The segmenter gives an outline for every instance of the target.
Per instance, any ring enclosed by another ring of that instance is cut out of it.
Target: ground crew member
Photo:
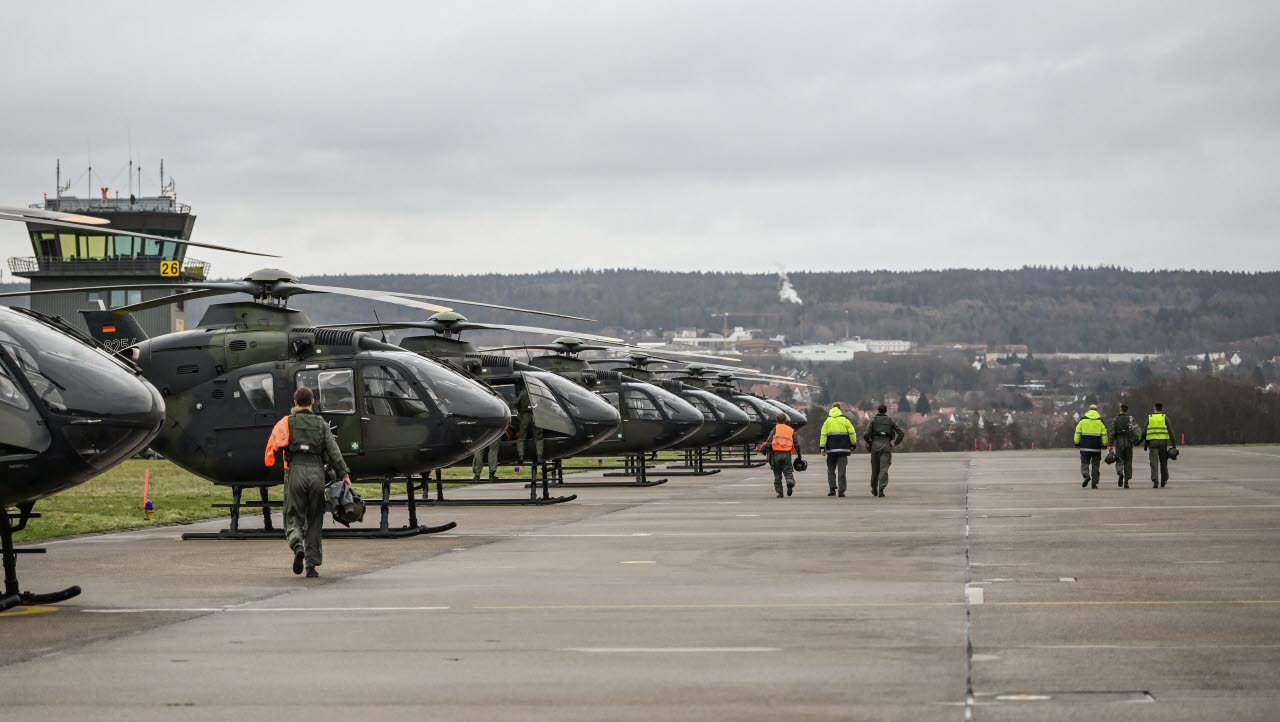
[[[319,577],[316,569],[322,562],[322,538],[323,518],[326,508],[325,496],[326,466],[340,476],[343,483],[350,485],[349,469],[342,456],[334,435],[327,422],[312,411],[314,396],[312,390],[304,386],[297,389],[294,396],[295,405],[290,414],[275,425],[267,446],[264,459],[267,466],[274,466],[276,450],[283,450],[285,489],[283,510],[288,544],[294,553],[293,572],[301,575],[305,563],[306,577]]]
[[[783,476],[786,481],[786,495],[791,497],[795,485],[793,461],[791,455],[796,449],[794,433],[794,428],[788,425],[788,417],[785,413],[779,412],[776,417],[776,423],[773,430],[763,445],[770,453],[769,461],[774,477],[774,486],[778,498],[783,497]]]
[[[877,413],[869,422],[864,432],[864,438],[871,455],[871,485],[873,496],[884,498],[888,482],[888,469],[892,462],[892,449],[900,444],[905,436],[905,432],[896,420],[887,415],[887,406],[882,403],[877,408]]]
[[[1074,444],[1080,451],[1080,468],[1083,479],[1082,488],[1089,487],[1091,483],[1093,489],[1098,488],[1102,451],[1108,444],[1108,434],[1106,424],[1102,421],[1096,404],[1090,406],[1084,417],[1079,420],[1074,432]]]
[[[1140,427],[1129,413],[1127,404],[1121,404],[1120,413],[1113,419],[1110,438],[1112,445],[1109,449],[1116,454],[1116,469],[1118,476],[1118,486],[1129,489],[1129,482],[1132,478],[1133,449],[1142,439],[1142,431]]]
[[[533,410],[536,404],[533,400],[526,382],[521,390],[517,400],[518,426],[517,454],[519,463],[523,464],[525,456],[525,441],[531,434],[534,440],[535,452],[534,463],[542,461],[544,448],[543,431],[535,422]]]
[[[1161,488],[1165,487],[1169,478],[1168,466],[1169,450],[1176,448],[1173,438],[1173,434],[1161,403],[1155,403],[1152,412],[1149,416],[1145,436],[1144,449],[1148,451],[1153,488]]]
[[[480,481],[481,468],[485,465],[486,457],[489,470],[489,480],[496,480],[498,463],[499,449],[502,437],[500,436],[488,446],[479,450],[474,454],[472,459],[473,481]]]
[[[849,458],[857,442],[856,430],[852,422],[844,416],[840,404],[834,404],[829,411],[828,417],[823,424],[820,437],[820,452],[826,458],[827,478],[829,489],[828,496],[844,496],[847,488],[846,470]]]

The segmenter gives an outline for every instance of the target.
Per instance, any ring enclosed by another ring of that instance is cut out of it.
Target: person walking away
[[[326,509],[325,496],[326,467],[333,470],[349,486],[351,482],[348,466],[343,458],[333,433],[326,421],[313,412],[314,393],[306,386],[298,388],[294,395],[294,407],[289,415],[281,419],[274,427],[267,445],[264,460],[267,466],[275,465],[275,451],[283,451],[284,477],[284,514],[287,542],[294,553],[293,570],[295,574],[302,574],[305,562],[306,577],[319,577],[316,567],[322,564],[322,543],[323,517]]]
[[[1113,419],[1110,436],[1111,442],[1110,451],[1114,452],[1116,456],[1115,465],[1118,476],[1118,486],[1129,489],[1129,482],[1132,478],[1133,471],[1132,467],[1134,447],[1142,440],[1142,430],[1133,417],[1128,412],[1128,404],[1121,404],[1120,413]]]
[[[892,461],[893,448],[901,444],[905,434],[898,422],[887,414],[887,406],[881,402],[877,408],[877,413],[869,422],[864,432],[864,438],[871,455],[871,485],[873,496],[884,498],[888,482],[888,471]]]
[[[1148,418],[1144,444],[1144,449],[1148,451],[1153,488],[1164,488],[1169,480],[1168,464],[1169,452],[1176,448],[1172,431],[1167,417],[1164,413],[1162,403],[1156,403]]]
[[[828,496],[837,496],[844,497],[847,487],[846,472],[849,458],[857,442],[856,430],[852,422],[844,416],[841,406],[837,403],[831,407],[821,429],[820,440],[820,452],[825,457],[829,490]]]
[[[787,424],[788,418],[785,413],[779,412],[776,417],[776,425],[763,446],[771,453],[769,462],[774,476],[774,486],[778,498],[783,498],[783,481],[784,475],[786,482],[786,496],[792,496],[795,484],[793,463],[791,455],[796,449],[794,434],[794,428]]]
[[[1108,444],[1108,434],[1106,424],[1102,421],[1096,404],[1091,406],[1084,416],[1077,424],[1074,434],[1074,444],[1080,451],[1080,470],[1084,480],[1081,488],[1089,487],[1091,483],[1093,489],[1098,488],[1102,451]]]

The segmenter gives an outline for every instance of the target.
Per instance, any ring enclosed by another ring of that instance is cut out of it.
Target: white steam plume
[[[786,273],[779,270],[778,275],[781,282],[778,293],[780,301],[793,303],[799,305],[803,304],[802,300],[791,283]]]

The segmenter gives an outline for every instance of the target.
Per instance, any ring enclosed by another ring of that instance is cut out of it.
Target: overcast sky
[[[0,67],[8,68],[0,124],[0,205],[32,203],[54,190],[54,163],[59,157],[77,195],[106,184],[126,195],[129,140],[153,195],[160,157],[197,214],[196,239],[280,252],[279,265],[297,273],[526,271],[591,267],[732,270],[987,267],[1114,264],[1139,268],[1280,270],[1280,2],[849,2],[475,2],[466,2],[12,3],[0,28]],[[217,275],[242,274],[260,262],[204,250]],[[0,226],[0,255],[31,253],[20,226]],[[90,146],[96,179],[84,178]]]

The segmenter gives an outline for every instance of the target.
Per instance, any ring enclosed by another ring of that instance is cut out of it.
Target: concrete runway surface
[[[427,510],[426,523],[459,522],[452,533],[406,540],[328,542],[321,580],[294,577],[284,542],[180,541],[175,527],[56,541],[45,555],[19,558],[24,589],[47,590],[78,582],[86,591],[71,603],[0,615],[0,720],[448,720],[1270,720],[1280,715],[1280,447],[1187,448],[1165,490],[1151,489],[1144,464],[1130,490],[1118,489],[1109,466],[1099,490],[1081,489],[1075,452],[899,454],[885,500],[870,497],[865,452],[852,459],[849,498],[828,498],[820,458],[800,477],[796,497],[775,499],[767,469],[738,469],[646,489],[581,489],[578,502],[543,508],[448,508]],[[455,490],[453,498],[519,492],[502,487]]]

